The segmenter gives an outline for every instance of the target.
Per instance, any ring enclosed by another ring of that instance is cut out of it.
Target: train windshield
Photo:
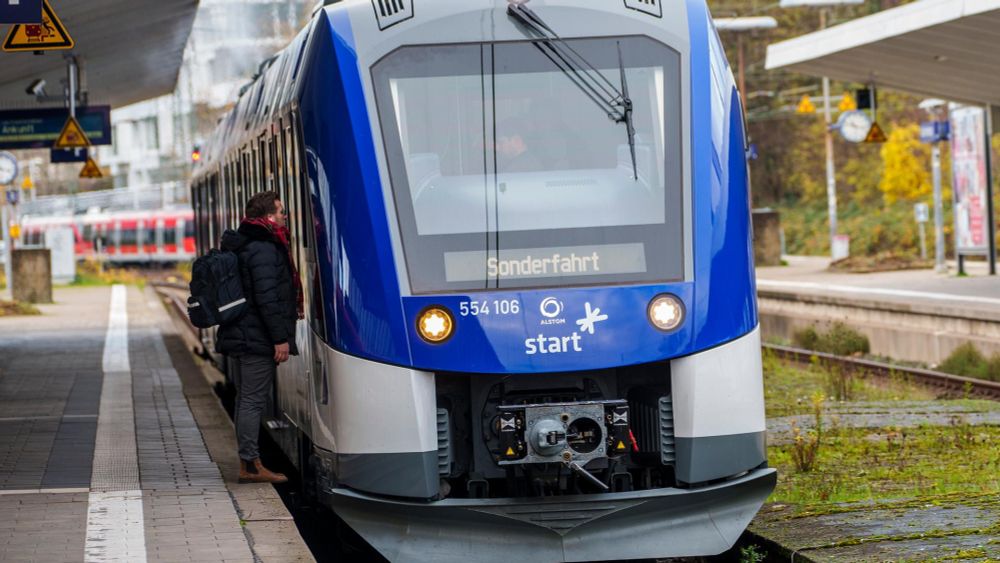
[[[683,240],[680,59],[677,52],[645,36],[566,40],[594,69],[561,69],[536,41],[409,47],[396,50],[373,67],[377,102],[409,278],[413,293],[668,281],[683,279]],[[627,128],[610,116],[577,81],[577,72],[600,73],[613,84],[620,83],[623,66],[633,107],[634,159]]]

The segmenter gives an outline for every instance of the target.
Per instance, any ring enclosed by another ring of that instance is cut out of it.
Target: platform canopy
[[[766,64],[767,69],[785,69],[815,76],[828,76],[833,79],[864,84],[873,82],[876,86],[960,102],[1000,105],[1000,0],[920,0],[769,46]]]
[[[47,82],[46,91],[49,95],[61,95],[67,72],[63,54],[73,53],[79,58],[84,75],[83,88],[89,92],[89,104],[118,107],[172,92],[176,83],[185,47],[191,32],[199,0],[50,0],[50,5],[75,42],[74,50],[48,51],[39,56],[30,52],[16,53],[0,52],[0,109],[41,107],[39,103],[25,91],[34,80],[43,79]],[[10,25],[0,25],[0,41],[6,38]]]

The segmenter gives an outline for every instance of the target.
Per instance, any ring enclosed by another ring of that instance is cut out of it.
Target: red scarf
[[[245,218],[240,222],[261,227],[267,230],[274,237],[275,241],[281,244],[285,250],[289,261],[296,290],[297,312],[299,317],[303,319],[304,311],[304,295],[301,281],[290,246],[290,233],[287,227],[280,226],[265,217],[253,218]]]

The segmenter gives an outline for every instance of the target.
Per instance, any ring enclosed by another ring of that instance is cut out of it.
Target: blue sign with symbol
[[[42,0],[0,0],[0,24],[37,24],[42,22]]]
[[[929,143],[939,142],[948,140],[950,136],[950,125],[948,121],[934,121],[932,122],[923,122],[920,126],[920,138],[922,142]]]
[[[45,109],[0,111],[0,149],[52,148],[66,123],[69,113],[66,108],[43,108]],[[76,118],[92,145],[109,145],[113,142],[110,117],[110,106],[79,107]]]
[[[14,189],[6,190],[6,198],[9,204],[13,205],[17,205],[19,200],[19,196],[18,191]]]

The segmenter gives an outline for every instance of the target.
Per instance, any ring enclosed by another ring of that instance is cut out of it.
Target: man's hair
[[[280,199],[278,195],[275,191],[266,191],[257,194],[250,198],[246,205],[245,214],[247,218],[261,218],[271,214],[277,213],[277,206],[275,202]]]

